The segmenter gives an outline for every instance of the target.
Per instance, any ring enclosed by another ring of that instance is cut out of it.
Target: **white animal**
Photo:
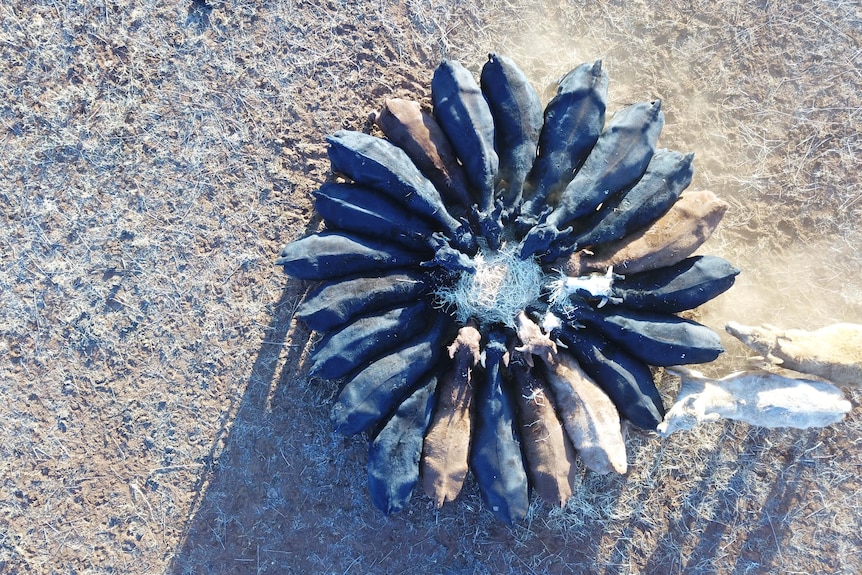
[[[621,303],[621,299],[613,296],[613,280],[622,277],[613,273],[613,266],[609,266],[605,274],[593,274],[577,277],[570,277],[561,273],[561,277],[557,280],[550,282],[549,287],[551,291],[550,300],[552,304],[561,303],[573,294],[584,293],[594,298],[599,298],[600,302],[597,307],[602,307],[609,302],[616,304]]]
[[[768,360],[785,368],[825,378],[839,385],[862,387],[862,325],[846,323],[833,324],[814,331],[807,331],[796,329],[783,330],[774,326],[751,327],[728,321],[726,331],[756,351]]]
[[[658,427],[659,433],[665,437],[676,431],[691,429],[699,423],[715,421],[721,418],[732,419],[767,428],[783,427],[796,428],[822,427],[841,421],[852,407],[839,388],[827,382],[789,378],[765,371],[753,371],[737,372],[720,379],[709,378],[697,371],[679,367],[667,369],[682,379],[681,389],[675,403],[667,412],[663,422]]]

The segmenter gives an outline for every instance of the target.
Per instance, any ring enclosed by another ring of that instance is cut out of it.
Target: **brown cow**
[[[417,102],[400,99],[387,99],[374,120],[389,140],[404,150],[424,175],[429,178],[447,202],[467,207],[471,204],[465,173],[456,158],[455,152],[445,134],[433,117],[423,112]]]
[[[514,351],[510,362],[509,369],[517,383],[516,402],[518,406],[518,419],[527,472],[533,487],[540,497],[550,503],[556,503],[562,508],[573,494],[572,487],[577,476],[576,453],[557,414],[549,385],[531,369],[527,366],[524,353]]]
[[[474,323],[470,323],[460,329],[455,340],[448,350],[454,367],[442,377],[438,389],[438,402],[424,442],[420,470],[424,489],[438,507],[456,498],[460,491],[467,473],[471,431],[471,415],[473,400],[472,368],[479,362],[481,334]]]
[[[684,192],[670,210],[648,227],[623,239],[594,247],[592,251],[582,250],[575,253],[562,264],[564,273],[569,276],[582,276],[592,272],[604,272],[612,266],[616,273],[625,275],[676,264],[690,255],[709,238],[721,220],[728,207],[727,203],[721,200],[712,191]]]

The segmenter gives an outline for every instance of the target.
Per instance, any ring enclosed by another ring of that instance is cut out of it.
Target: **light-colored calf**
[[[862,325],[846,323],[833,324],[814,331],[807,331],[796,329],[785,330],[769,325],[758,327],[745,326],[734,322],[727,322],[726,331],[756,351],[768,360],[785,368],[825,378],[837,384],[858,387],[862,387]]]
[[[663,422],[658,427],[659,433],[665,437],[676,431],[691,429],[701,422],[716,421],[721,418],[732,419],[767,428],[784,427],[797,428],[822,427],[841,421],[852,406],[844,397],[840,389],[828,382],[788,378],[770,372],[758,371],[737,372],[720,379],[709,378],[697,371],[679,367],[667,369],[682,379],[681,389],[675,403],[667,412]]]

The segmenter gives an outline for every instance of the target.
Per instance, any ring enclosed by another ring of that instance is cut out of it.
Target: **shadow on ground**
[[[654,498],[647,492],[664,486],[632,485],[629,478],[610,479],[608,492],[594,495],[618,500],[625,489],[647,503],[633,520],[588,519],[577,526],[548,520],[550,508],[538,503],[527,523],[510,528],[496,520],[483,506],[474,485],[467,485],[459,500],[437,511],[422,494],[415,494],[407,509],[388,518],[373,508],[367,494],[365,470],[365,438],[343,438],[332,433],[328,410],[338,385],[306,378],[305,352],[310,334],[301,323],[293,322],[293,311],[309,286],[303,282],[288,280],[276,305],[244,394],[230,421],[212,447],[213,465],[201,479],[183,539],[168,568],[170,574],[233,573],[609,573],[685,573],[750,572],[753,567],[771,565],[789,531],[780,521],[798,496],[793,489],[805,467],[799,464],[787,471],[795,477],[755,477],[753,463],[741,459],[757,457],[761,435],[753,430],[743,441],[738,471],[717,495],[713,471],[723,466],[718,451],[705,467],[706,474],[685,494],[687,511],[679,520],[665,520],[668,499]],[[748,481],[772,482],[768,506],[746,520],[740,534],[739,490]],[[725,502],[708,521],[697,514],[704,497]],[[713,564],[717,555],[734,564],[730,571]],[[734,542],[732,551],[725,548],[728,538]]]
[[[304,351],[310,334],[301,323],[292,322],[292,312],[308,286],[302,282],[289,281],[274,309],[266,341],[261,345],[250,380],[231,421],[213,447],[214,465],[200,481],[197,497],[182,540],[169,566],[168,573],[413,573],[495,573],[520,572],[531,558],[510,552],[542,534],[529,527],[510,528],[495,520],[481,503],[474,485],[467,485],[458,501],[437,512],[426,497],[416,495],[405,510],[388,518],[372,507],[366,488],[364,437],[345,438],[332,434],[328,410],[338,386],[329,382],[307,381]],[[562,546],[554,553],[562,568],[575,554],[560,555]],[[590,560],[578,552],[579,560]],[[544,527],[540,532],[552,537]]]
[[[811,432],[803,443],[794,446],[795,454],[786,454],[788,467],[778,480],[765,472],[758,462],[763,456],[764,444],[768,444],[768,430],[751,428],[738,446],[738,456],[733,465],[737,468],[729,478],[717,484],[715,473],[707,475],[686,495],[685,506],[688,511],[668,525],[645,564],[644,573],[739,574],[781,570],[785,566],[780,548],[791,538],[791,528],[794,511],[804,497],[798,487],[803,484],[807,466],[804,460],[793,462],[799,454],[814,448],[820,437]],[[706,468],[712,470],[727,465],[726,455],[717,450],[712,453]],[[765,497],[766,504],[758,509],[749,494],[755,484],[769,493]]]
[[[468,485],[458,502],[437,512],[426,497],[415,497],[406,510],[388,518],[372,507],[365,484],[365,441],[363,437],[345,438],[332,434],[328,410],[338,386],[307,379],[304,352],[310,334],[301,323],[292,322],[292,312],[308,286],[302,282],[288,281],[270,319],[267,341],[261,345],[250,380],[231,421],[213,447],[214,465],[200,481],[197,498],[180,545],[170,563],[168,573],[396,573],[409,572],[448,573],[489,573],[514,571],[519,561],[509,552],[527,532],[524,527],[512,530],[493,519],[482,507],[474,486]]]

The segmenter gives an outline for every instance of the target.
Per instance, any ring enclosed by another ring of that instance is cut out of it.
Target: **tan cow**
[[[758,327],[745,326],[734,322],[727,322],[726,331],[770,361],[785,368],[827,379],[839,385],[862,387],[862,325],[846,323],[833,324],[814,331],[807,331],[796,329],[782,329],[769,325]]]
[[[522,358],[530,368],[534,366],[533,355],[539,356],[545,363],[550,364],[556,362],[557,346],[555,342],[551,340],[549,336],[542,332],[539,326],[528,317],[524,311],[520,311],[516,317],[515,322],[517,334],[522,345],[516,347],[516,351],[522,352]]]
[[[627,470],[627,460],[619,413],[613,403],[600,387],[586,375],[573,357],[563,352],[558,352],[555,363],[548,363],[545,372],[547,381],[551,388],[563,423],[578,454],[587,468],[601,474],[605,474],[614,471],[623,475]]]

